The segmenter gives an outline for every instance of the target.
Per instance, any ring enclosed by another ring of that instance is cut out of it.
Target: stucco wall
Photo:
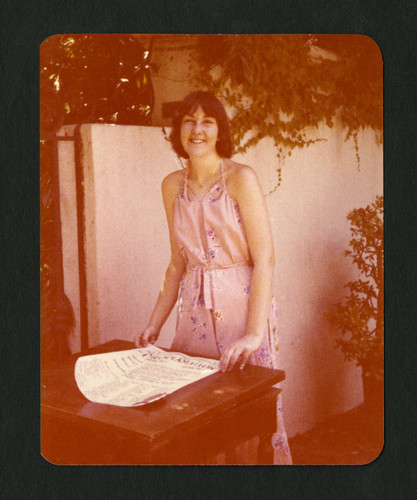
[[[352,364],[344,362],[342,354],[334,348],[334,334],[322,314],[345,293],[343,285],[356,274],[351,262],[343,256],[350,236],[346,215],[349,210],[371,203],[376,194],[382,194],[382,148],[376,144],[372,133],[362,133],[359,142],[361,163],[358,169],[352,142],[344,143],[341,131],[336,128],[319,130],[316,135],[327,139],[295,153],[285,161],[282,185],[267,200],[273,230],[276,258],[274,290],[280,313],[279,322],[281,337],[281,367],[288,375],[283,385],[283,398],[289,436],[305,431],[330,416],[354,407],[362,401],[360,370]],[[82,126],[86,201],[86,242],[90,346],[116,338],[131,340],[146,324],[156,299],[164,272],[169,260],[169,243],[160,187],[162,178],[180,165],[159,127],[118,126],[96,124]],[[75,194],[73,183],[73,155],[67,142],[60,145],[60,176],[62,216],[66,291],[78,311],[77,296],[76,240],[74,233]],[[256,169],[265,193],[275,184],[277,160],[271,144],[266,140],[243,157],[236,155],[235,159],[251,165]],[[175,327],[175,318],[173,313],[161,333],[158,345],[169,346]],[[79,321],[70,341],[73,351],[79,350]]]
[[[290,435],[306,430],[315,423],[354,407],[362,401],[361,371],[352,363],[345,362],[340,351],[334,348],[335,333],[322,314],[346,294],[345,283],[357,275],[351,261],[343,255],[351,236],[346,215],[351,209],[365,206],[373,200],[377,194],[382,194],[382,148],[377,145],[372,132],[362,134],[359,141],[360,165],[358,170],[353,142],[343,143],[343,132],[336,128],[331,130],[324,128],[314,135],[328,139],[295,153],[285,161],[282,184],[275,193],[267,197],[274,235],[276,256],[275,292],[280,314],[281,350],[281,364],[287,374],[283,396]],[[274,178],[272,166],[276,160],[265,143],[265,150],[260,146],[245,156],[245,161],[256,167],[265,192],[270,191]]]
[[[194,77],[196,73],[196,64],[193,57],[194,51],[194,41],[187,37],[175,35],[159,35],[155,40],[152,51],[152,62],[158,66],[158,71],[152,74],[152,80],[155,96],[155,103],[152,115],[152,125],[163,126],[170,126],[172,120],[163,117],[162,106],[163,102],[170,102],[182,100],[188,93],[199,88],[197,83]]]

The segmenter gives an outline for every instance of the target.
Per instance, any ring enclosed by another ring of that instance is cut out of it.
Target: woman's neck
[[[220,165],[221,159],[219,155],[215,154],[208,157],[198,158],[190,158],[188,162],[188,178],[193,181],[201,185],[202,185],[216,174],[217,174],[220,169]]]

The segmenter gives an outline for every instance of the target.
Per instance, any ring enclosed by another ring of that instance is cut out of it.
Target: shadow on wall
[[[323,242],[319,251],[322,258],[317,267],[316,280],[313,294],[310,298],[311,302],[310,307],[311,318],[308,322],[314,329],[310,330],[306,336],[308,343],[306,350],[306,362],[308,366],[308,370],[314,378],[315,382],[311,387],[312,393],[312,409],[318,421],[322,421],[330,416],[339,414],[354,406],[361,386],[361,371],[353,362],[345,361],[343,355],[335,345],[336,335],[333,327],[323,315],[332,308],[333,304],[344,296],[344,284],[355,277],[353,268],[343,256],[344,251],[343,244],[335,241],[328,240]]]

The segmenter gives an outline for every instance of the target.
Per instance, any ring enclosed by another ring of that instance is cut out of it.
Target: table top
[[[150,441],[160,439],[169,434],[196,426],[262,393],[285,378],[285,372],[247,364],[243,370],[236,369],[225,373],[218,372],[184,387],[159,400],[140,407],[121,407],[91,402],[84,397],[77,387],[74,376],[75,361],[80,355],[75,355],[59,365],[42,370],[41,384],[41,410],[42,414],[58,418],[65,421],[78,423],[83,419],[83,425],[113,427],[120,431],[133,432],[141,438]],[[82,355],[125,350],[135,348],[131,342],[115,340],[91,349]]]

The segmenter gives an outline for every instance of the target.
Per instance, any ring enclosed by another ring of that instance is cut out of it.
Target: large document
[[[75,365],[75,379],[80,390],[88,400],[94,402],[127,407],[144,405],[159,399],[193,382],[219,371],[219,361],[210,359],[190,356],[175,352],[167,352],[150,344],[145,348],[138,348],[130,350],[85,356],[78,358]]]

